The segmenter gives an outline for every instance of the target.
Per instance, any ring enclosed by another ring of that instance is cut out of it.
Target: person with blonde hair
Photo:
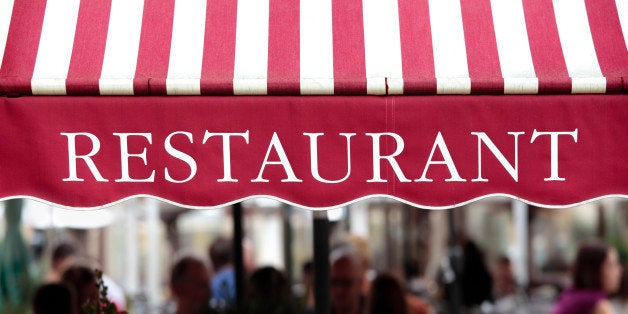
[[[365,303],[365,297],[361,289],[363,276],[362,264],[355,252],[351,247],[340,247],[330,253],[331,265],[330,273],[331,295],[331,301],[332,313],[337,314],[359,314],[364,313]]]

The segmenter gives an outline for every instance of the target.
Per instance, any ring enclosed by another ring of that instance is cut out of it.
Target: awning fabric
[[[626,91],[628,6],[625,0],[291,0],[4,0],[0,4],[0,92],[11,95],[175,95],[288,94],[292,95],[433,94],[470,94],[618,93]]]
[[[625,80],[628,69],[628,1],[622,0],[110,0],[0,0],[0,200],[27,197],[69,207],[98,207],[136,196],[150,196],[192,207],[220,206],[256,196],[266,196],[311,208],[337,207],[365,197],[385,196],[428,208],[454,207],[489,195],[505,195],[543,206],[568,206],[607,196],[628,197],[628,99]]]
[[[505,195],[521,198],[533,204],[553,206],[567,206],[610,195],[628,196],[628,164],[625,160],[628,150],[628,108],[626,95],[503,95],[499,96],[295,96],[67,97],[38,96],[0,99],[0,198],[26,196],[68,206],[96,207],[139,195],[150,195],[179,204],[199,207],[218,206],[257,195],[266,196],[309,207],[333,207],[371,196],[389,196],[416,205],[432,208],[455,206],[490,195]]]

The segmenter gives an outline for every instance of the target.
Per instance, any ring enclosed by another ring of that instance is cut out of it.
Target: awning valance
[[[371,196],[388,196],[416,205],[432,208],[452,207],[491,195],[505,195],[548,206],[567,206],[611,195],[628,197],[628,125],[628,97],[624,95],[502,95],[498,96],[303,96],[158,97],[62,97],[38,96],[0,99],[0,199],[26,196],[72,207],[97,207],[140,195],[148,195],[188,206],[202,207],[219,206],[254,196],[267,196],[312,208],[333,207]]]
[[[204,95],[257,94],[325,95],[332,94],[469,94],[617,93],[626,92],[628,5],[624,0],[289,0],[7,0],[0,2],[0,93],[12,95]]]

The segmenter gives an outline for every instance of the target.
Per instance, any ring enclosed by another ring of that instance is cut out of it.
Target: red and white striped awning
[[[628,0],[49,0],[0,0],[0,117],[0,200],[27,197],[69,207],[98,207],[136,196],[149,196],[196,208],[220,206],[258,195],[317,209],[338,206],[366,197],[385,196],[428,208],[450,208],[492,195],[509,196],[542,206],[568,206],[608,196],[628,197],[628,86]],[[433,94],[485,94],[480,96],[440,95]]]
[[[366,94],[470,94],[625,93],[628,68],[628,0],[272,0],[2,0],[0,6],[0,92],[9,95],[177,95],[255,94],[327,95]]]

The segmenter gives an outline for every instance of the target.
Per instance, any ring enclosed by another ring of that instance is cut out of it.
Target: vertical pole
[[[352,224],[351,210],[351,206],[349,205],[343,208],[344,214],[344,225],[345,229],[344,230],[349,233],[351,233],[351,228],[352,228],[351,224]]]
[[[528,257],[528,240],[529,236],[528,234],[529,230],[528,217],[528,204],[518,200],[513,200],[512,203],[513,215],[515,223],[515,227],[518,257],[514,259],[513,263],[518,274],[518,281],[521,286],[527,286],[529,281],[528,269],[527,265]]]
[[[292,207],[286,204],[282,204],[283,230],[283,241],[284,259],[285,273],[291,285],[294,279],[293,265],[292,244],[292,237],[293,239],[291,220]]]
[[[125,290],[130,294],[134,300],[139,290],[139,250],[137,234],[138,227],[137,226],[137,219],[135,211],[135,208],[125,208],[125,265],[124,270],[125,274],[124,283]]]
[[[314,274],[315,278],[314,283],[315,313],[318,314],[329,314],[331,309],[330,282],[329,241],[329,236],[330,228],[326,211],[314,211],[313,216],[314,248]]]
[[[450,284],[450,295],[448,305],[448,313],[460,313],[462,302],[462,295],[461,278],[460,278],[462,267],[462,253],[457,243],[458,237],[456,229],[454,208],[447,211],[448,215],[449,233],[449,244],[448,255],[450,266],[454,276],[453,280]]]
[[[349,217],[350,222],[350,228],[349,232],[359,236],[368,237],[370,233],[369,230],[369,209],[365,202],[360,202],[349,205],[351,213]]]
[[[395,254],[396,253],[395,246],[396,244],[392,235],[394,227],[391,226],[391,220],[392,210],[390,206],[386,205],[384,210],[385,216],[385,223],[384,221],[385,229],[385,236],[386,242],[385,249],[386,255],[385,253],[386,268],[390,269],[394,269],[395,265],[394,266],[394,261],[396,261]]]
[[[161,273],[159,267],[161,261],[159,249],[161,241],[159,235],[159,225],[160,221],[159,214],[159,204],[157,200],[148,198],[150,199],[146,199],[146,205],[145,210],[148,242],[146,275],[147,285],[147,293],[149,304],[151,309],[156,309],[161,300]]]
[[[527,217],[526,216],[528,228],[527,233],[527,238],[526,242],[527,248],[526,270],[528,282],[527,281],[528,286],[532,286],[537,280],[537,273],[533,267],[534,254],[531,228],[536,218],[536,214],[538,210],[537,207],[532,206],[528,206]]]
[[[412,245],[416,246],[418,243],[415,242],[411,230],[416,229],[417,223],[416,215],[413,211],[413,209],[410,205],[403,204],[401,209],[402,211],[402,222],[403,226],[401,230],[402,236],[402,266],[405,270],[406,263],[408,263],[414,256],[412,248]],[[404,280],[409,278],[405,278],[405,274],[404,273]]]
[[[234,234],[233,239],[233,246],[235,275],[236,297],[236,303],[237,311],[242,311],[244,303],[245,279],[245,272],[243,254],[243,230],[242,207],[242,203],[235,203],[232,208]]]

